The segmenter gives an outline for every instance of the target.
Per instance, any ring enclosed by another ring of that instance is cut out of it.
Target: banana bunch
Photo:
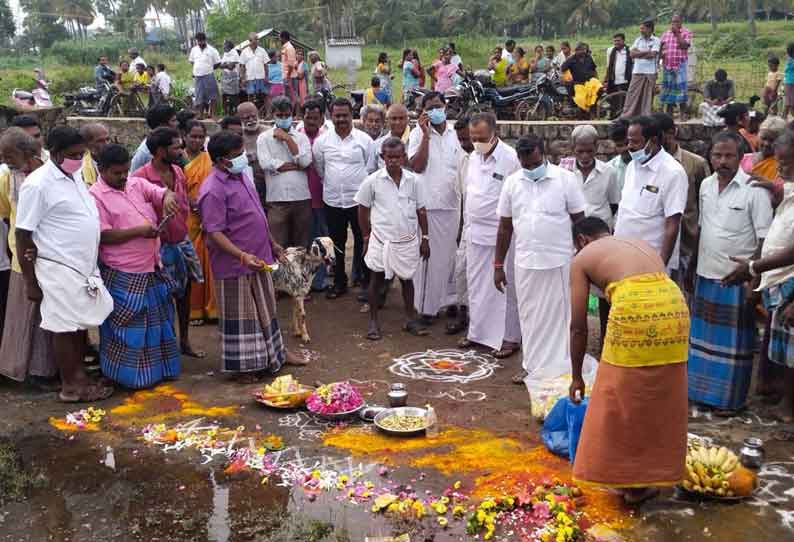
[[[690,491],[722,497],[733,497],[734,493],[728,479],[739,464],[739,460],[737,456],[725,447],[691,446],[687,455],[686,460],[687,479],[683,483],[683,487]]]

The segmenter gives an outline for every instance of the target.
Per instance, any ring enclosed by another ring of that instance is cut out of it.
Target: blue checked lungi
[[[178,243],[162,243],[160,253],[162,264],[165,270],[175,283],[175,287],[173,293],[176,298],[184,297],[189,280],[200,284],[204,282],[204,278],[200,260],[190,240],[187,238]]]
[[[771,328],[768,353],[770,361],[794,369],[794,330],[783,325],[780,320],[781,314],[788,304],[794,300],[794,277],[763,291],[763,300],[765,308],[771,312]]]
[[[160,270],[148,273],[127,273],[107,267],[101,267],[102,278],[114,301],[114,310],[100,327],[100,366],[104,375],[125,387],[137,389],[152,386],[167,378],[177,378],[180,372],[180,354],[174,328],[174,308],[170,293],[174,285],[169,276]]]
[[[664,69],[661,87],[660,98],[660,102],[664,104],[678,104],[687,102],[688,79],[687,70],[687,63],[683,62],[677,69],[673,70]]]
[[[753,367],[753,352],[756,336],[753,308],[746,302],[744,285],[724,287],[719,280],[708,279],[698,276],[692,301],[690,343],[688,369],[688,394],[690,400],[726,410],[735,410],[744,406],[750,386]]]

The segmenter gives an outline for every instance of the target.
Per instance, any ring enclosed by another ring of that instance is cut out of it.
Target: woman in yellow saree
[[[206,128],[200,121],[190,121],[187,126],[185,142],[188,164],[183,168],[187,181],[187,192],[191,210],[187,223],[189,238],[193,244],[203,270],[205,279],[203,283],[195,283],[191,284],[190,317],[191,322],[202,322],[217,319],[216,301],[206,240],[197,206],[200,186],[211,171],[212,163],[208,152],[204,149],[206,137]]]

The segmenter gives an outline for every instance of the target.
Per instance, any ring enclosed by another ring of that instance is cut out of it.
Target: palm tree
[[[609,11],[614,5],[614,0],[584,0],[574,9],[568,19],[568,24],[574,25],[577,30],[582,30],[586,28],[606,25],[610,20],[611,16]]]

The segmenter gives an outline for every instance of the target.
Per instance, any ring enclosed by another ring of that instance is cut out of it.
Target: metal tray
[[[427,427],[415,430],[405,431],[394,430],[382,426],[380,422],[384,419],[392,415],[403,415],[420,416],[424,417],[426,414],[426,409],[414,407],[399,407],[395,408],[389,408],[384,410],[375,416],[374,423],[379,430],[389,435],[405,437],[423,435]]]

